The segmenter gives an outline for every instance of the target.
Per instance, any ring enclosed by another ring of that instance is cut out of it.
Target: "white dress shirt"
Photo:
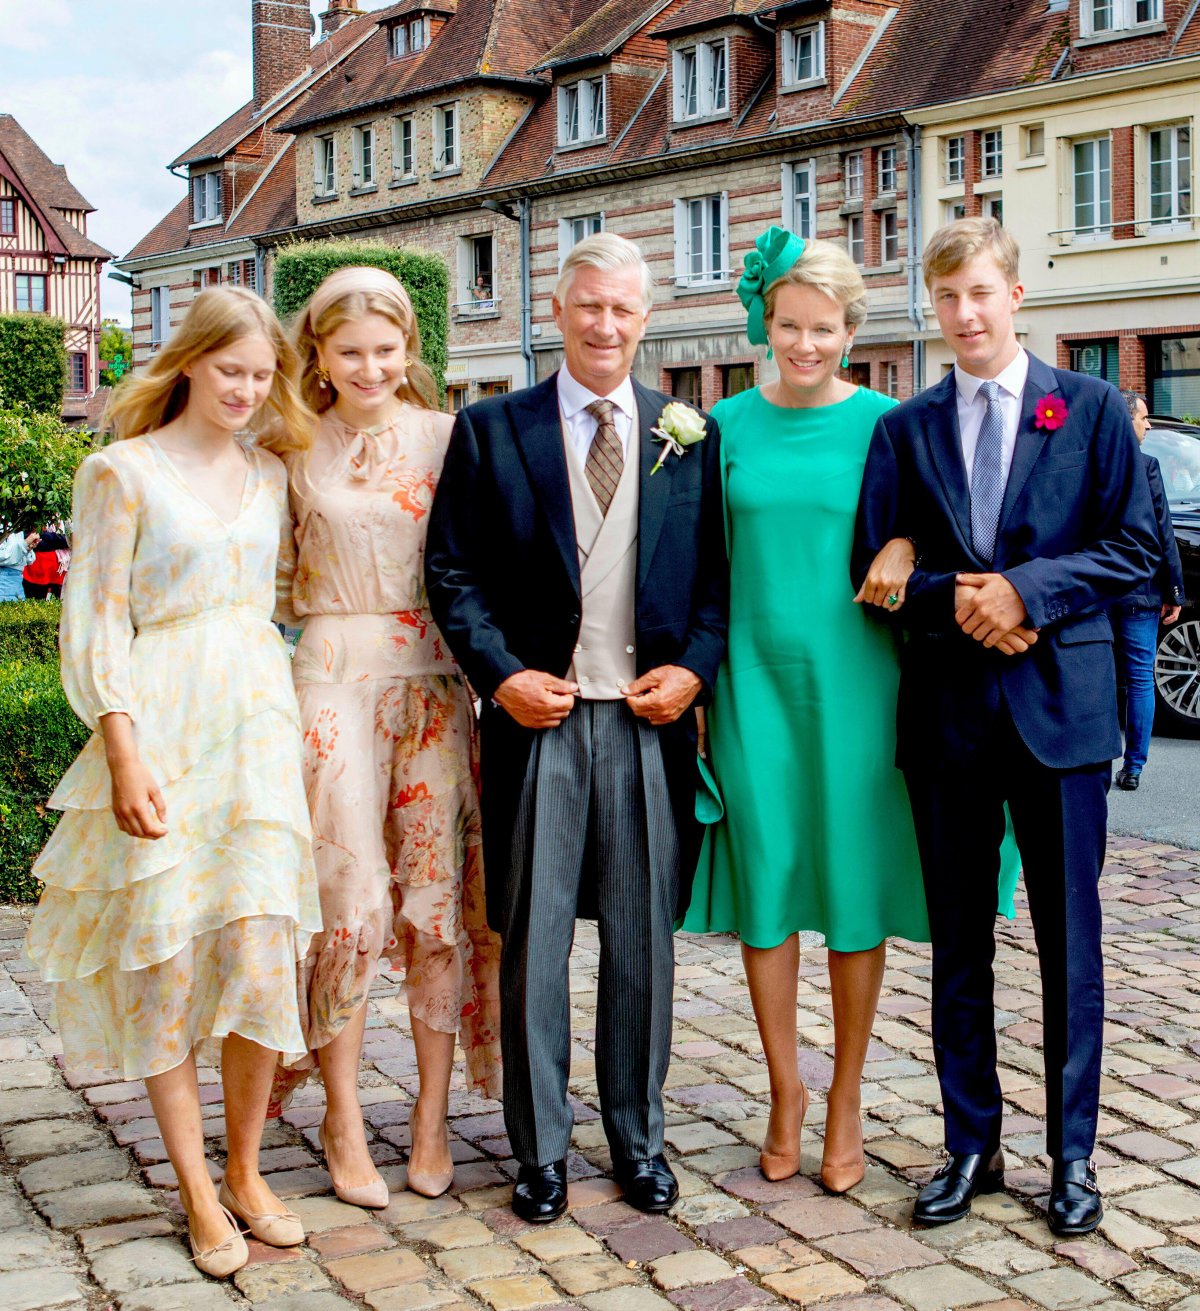
[[[1001,460],[1003,477],[1006,485],[1011,467],[1021,415],[1022,399],[1028,373],[1029,359],[1023,348],[1019,348],[1015,359],[993,379],[1000,387],[1000,402],[1004,423]],[[973,464],[979,434],[987,407],[986,399],[978,393],[985,380],[970,374],[956,364],[954,368],[957,405],[962,451],[969,490],[972,482]]]
[[[636,405],[632,384],[628,376],[608,397],[600,397],[577,381],[563,365],[557,375],[558,400],[565,430],[582,466],[585,462],[598,426],[597,421],[585,407],[596,400],[607,399],[614,405],[613,419],[617,437],[621,444],[623,457],[627,458]]]

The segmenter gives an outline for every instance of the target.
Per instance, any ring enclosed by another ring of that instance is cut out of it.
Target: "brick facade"
[[[309,5],[298,0],[252,0],[252,30],[254,109],[260,110],[301,75],[308,62],[311,13]]]

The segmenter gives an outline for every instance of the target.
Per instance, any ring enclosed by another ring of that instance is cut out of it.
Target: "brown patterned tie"
[[[624,463],[622,448],[617,434],[613,417],[614,405],[610,400],[600,399],[587,404],[586,411],[596,419],[597,429],[589,449],[585,464],[585,474],[602,513],[606,516],[620,481]]]

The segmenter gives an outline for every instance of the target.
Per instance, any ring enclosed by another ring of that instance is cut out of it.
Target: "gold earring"
[[[318,364],[315,370],[319,385],[322,389],[328,388],[330,380],[330,374],[327,368],[322,364]]]

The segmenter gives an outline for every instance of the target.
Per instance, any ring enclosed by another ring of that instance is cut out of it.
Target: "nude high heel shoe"
[[[222,1180],[217,1198],[224,1208],[246,1224],[253,1235],[261,1242],[276,1247],[293,1247],[302,1244],[306,1238],[300,1216],[290,1211],[256,1213],[248,1210],[232,1192],[226,1181]]]
[[[230,1223],[232,1232],[225,1240],[210,1249],[198,1250],[191,1229],[190,1218],[188,1224],[188,1237],[194,1263],[205,1274],[215,1278],[226,1278],[246,1265],[249,1259],[248,1248],[234,1217],[227,1208],[221,1207]]]
[[[860,1145],[857,1158],[849,1163],[836,1164],[822,1160],[820,1175],[820,1182],[826,1192],[835,1195],[845,1194],[865,1178],[865,1151],[862,1140],[861,1116],[858,1121]]]
[[[454,1173],[452,1164],[449,1170],[436,1172],[426,1171],[414,1171],[412,1167],[412,1148],[410,1144],[409,1165],[407,1175],[407,1187],[420,1195],[430,1198],[435,1198],[444,1194],[452,1186]],[[443,1135],[448,1145],[448,1130],[443,1122]],[[412,1118],[410,1112],[410,1143]]]
[[[318,1140],[325,1157],[335,1195],[342,1201],[348,1204],[369,1209],[384,1209],[389,1205],[390,1193],[386,1182],[377,1172],[375,1180],[368,1184],[355,1187],[346,1188],[339,1186],[333,1176],[325,1143],[324,1122],[318,1127]]]
[[[801,1152],[799,1145],[795,1153],[777,1153],[764,1150],[760,1153],[760,1169],[767,1181],[778,1182],[794,1176],[800,1170]],[[801,1087],[800,1133],[809,1105],[809,1094],[806,1086],[802,1082]]]

